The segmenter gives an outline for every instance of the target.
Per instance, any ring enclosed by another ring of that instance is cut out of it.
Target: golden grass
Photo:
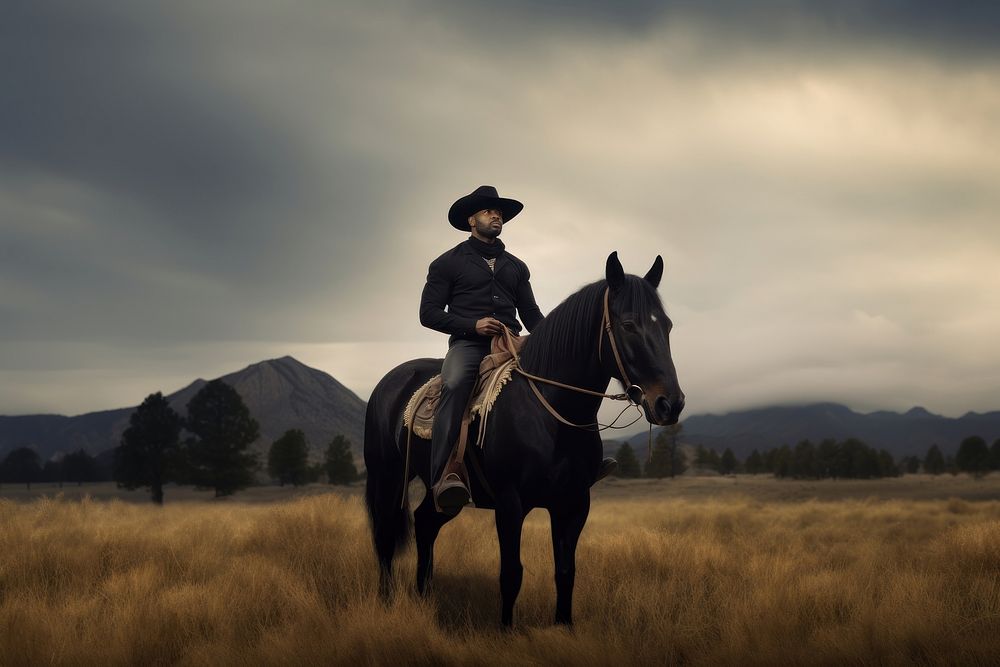
[[[595,505],[578,551],[574,630],[553,627],[554,583],[547,515],[537,510],[527,518],[522,544],[525,578],[515,617],[519,630],[509,634],[498,630],[498,554],[491,512],[468,510],[444,529],[437,543],[435,590],[428,601],[413,595],[414,550],[397,559],[398,595],[388,608],[377,602],[375,566],[360,498],[330,493],[267,505],[191,502],[164,506],[44,498],[22,504],[0,499],[0,663],[5,665],[306,664],[791,664],[998,664],[1000,653],[1000,502],[959,500],[762,502],[743,495],[714,499],[602,498]]]

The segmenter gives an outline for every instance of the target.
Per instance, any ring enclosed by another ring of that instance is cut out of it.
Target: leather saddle
[[[476,417],[481,419],[477,444],[482,447],[485,430],[485,421],[504,385],[509,381],[521,349],[528,336],[515,336],[506,329],[505,332],[494,337],[491,342],[491,352],[483,358],[478,371],[478,377],[463,418],[463,427]],[[421,438],[430,439],[442,388],[442,376],[437,374],[416,390],[409,400],[404,411],[404,426],[411,429],[413,434]]]

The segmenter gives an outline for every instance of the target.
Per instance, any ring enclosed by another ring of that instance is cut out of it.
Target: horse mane
[[[565,364],[565,359],[581,359],[597,354],[598,328],[603,315],[603,295],[607,285],[606,278],[586,285],[566,298],[547,315],[530,334],[519,355],[524,369],[541,376],[554,376]],[[623,288],[614,298],[615,309],[621,312],[628,312],[634,317],[647,321],[650,315],[662,310],[662,305],[655,288],[643,278],[626,274]]]

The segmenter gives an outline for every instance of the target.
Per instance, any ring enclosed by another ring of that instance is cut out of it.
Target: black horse
[[[526,377],[515,373],[498,397],[488,421],[483,449],[470,445],[465,458],[475,457],[470,470],[482,469],[486,482],[473,473],[470,480],[476,507],[494,508],[500,551],[501,623],[512,625],[514,604],[522,583],[520,545],[523,520],[531,508],[545,507],[550,513],[557,597],[555,622],[571,624],[576,546],[590,509],[590,490],[602,458],[602,442],[596,428],[578,428],[561,423],[539,400]],[[641,404],[648,422],[661,425],[675,424],[684,405],[669,347],[670,323],[656,291],[664,265],[659,255],[644,278],[625,274],[616,252],[607,259],[606,279],[587,285],[561,303],[531,333],[520,354],[520,367],[531,374],[597,393],[604,392],[613,376],[630,388],[629,395]],[[410,536],[410,514],[404,498],[407,486],[403,481],[407,433],[402,417],[406,403],[416,389],[441,370],[442,359],[416,359],[392,369],[375,388],[367,405],[364,454],[367,471],[366,500],[380,572],[380,594],[387,597],[391,590],[393,557]],[[430,485],[429,441],[413,436],[411,460],[406,481],[419,476],[427,489],[424,499],[414,512],[417,553],[417,590],[423,595],[428,592],[433,570],[433,546],[440,529],[452,517],[435,511]],[[557,414],[573,424],[594,424],[602,397],[536,381],[535,385]]]

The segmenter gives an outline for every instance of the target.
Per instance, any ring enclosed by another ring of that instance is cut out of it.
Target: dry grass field
[[[31,498],[5,487],[0,504],[0,665],[311,664],[881,664],[997,664],[1000,660],[1000,500],[998,479],[913,478],[908,481],[799,483],[761,478],[699,478],[657,482],[603,482],[595,493],[594,507],[578,551],[574,629],[553,628],[554,585],[547,516],[537,509],[527,519],[523,538],[524,584],[516,612],[517,631],[498,630],[498,556],[491,512],[468,510],[443,530],[436,549],[437,569],[432,596],[424,601],[412,594],[415,560],[412,548],[398,560],[396,601],[385,607],[375,597],[376,570],[358,488],[342,493],[318,486],[300,490],[254,490],[220,502],[183,490],[168,491],[165,508],[113,498],[113,488],[98,489],[111,499]]]

